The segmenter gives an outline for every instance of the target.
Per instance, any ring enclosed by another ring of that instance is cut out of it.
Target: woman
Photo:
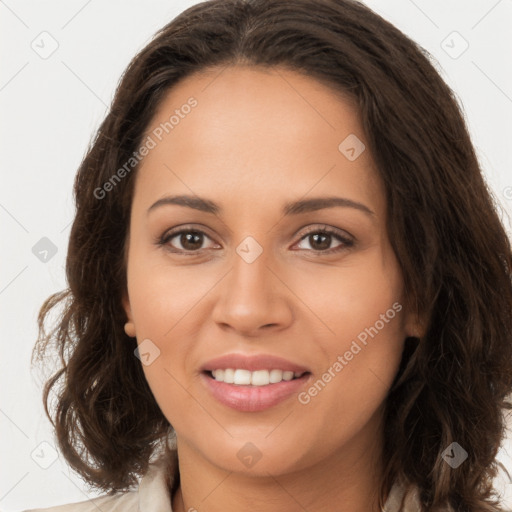
[[[55,510],[275,511],[502,511],[492,487],[512,382],[512,296],[510,244],[486,186],[456,99],[420,49],[396,28],[354,0],[211,0],[191,7],[162,29],[129,65],[118,88],[112,107],[79,169],[75,184],[77,210],[71,233],[66,267],[69,289],[50,297],[42,307],[36,356],[43,356],[54,343],[64,364],[44,388],[44,402],[61,450],[71,466],[89,483],[108,495]],[[55,330],[45,332],[45,317],[61,302],[64,307]],[[63,379],[53,417],[48,408],[49,391]]]

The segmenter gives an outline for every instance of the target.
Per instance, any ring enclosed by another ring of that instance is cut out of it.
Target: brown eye
[[[191,250],[200,249],[203,242],[202,234],[197,232],[184,232],[179,235],[179,241],[182,246],[185,250]]]
[[[321,233],[312,234],[307,236],[306,238],[309,242],[313,249],[321,250],[325,250],[329,249],[332,241],[332,235]]]
[[[301,238],[301,243],[307,241],[311,248],[306,248],[306,250],[323,253],[331,253],[338,252],[349,247],[353,246],[354,242],[346,235],[341,235],[338,231],[326,226],[321,229],[311,229],[306,235]],[[330,246],[335,239],[340,243],[334,247]]]
[[[204,248],[203,245],[205,238],[210,239],[203,231],[190,229],[183,229],[165,234],[159,242],[160,245],[165,245],[169,246],[173,252],[198,252]],[[170,241],[177,239],[172,243]]]

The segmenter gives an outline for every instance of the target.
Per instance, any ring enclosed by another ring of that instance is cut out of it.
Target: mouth
[[[222,405],[240,412],[254,412],[263,411],[276,406],[288,400],[300,391],[312,377],[311,371],[306,367],[281,357],[269,354],[230,353],[206,362],[200,369],[200,376],[203,384],[212,398]]]
[[[282,404],[298,404],[298,401],[289,401],[294,397],[306,386],[312,375],[309,371],[300,373],[278,370],[262,370],[250,371],[243,369],[219,369],[210,371],[202,371],[201,379],[211,397],[218,403],[227,408],[240,412],[249,412],[254,413],[268,410]]]

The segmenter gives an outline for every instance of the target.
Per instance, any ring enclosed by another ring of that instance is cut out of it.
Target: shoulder
[[[422,510],[419,490],[417,486],[413,484],[408,484],[403,480],[398,479],[392,487],[385,504],[381,512],[418,512]],[[505,502],[504,497],[505,493],[498,490],[498,495],[500,500],[504,500],[500,504],[501,507],[506,507],[499,509],[505,512],[512,512],[509,501]],[[443,508],[443,512],[457,512],[449,505]]]
[[[25,512],[98,512],[99,509],[103,512],[138,512],[139,508],[139,499],[137,491],[128,491],[117,495],[107,496],[102,496],[79,502],[54,506],[55,507],[33,509],[22,511]]]
[[[163,512],[172,512],[170,490],[170,484],[174,490],[176,485],[179,481],[179,476],[176,450],[171,450],[169,459],[161,458],[149,464],[148,470],[141,480],[137,489],[123,492],[118,494],[101,496],[83,501],[46,508],[30,509],[21,512],[144,512],[152,512],[156,510]]]

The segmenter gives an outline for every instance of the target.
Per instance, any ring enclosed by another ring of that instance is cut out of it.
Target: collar
[[[138,512],[172,512],[171,499],[179,483],[178,459],[175,438],[171,437],[168,441],[168,446],[165,454],[149,464],[148,470],[139,483],[138,492],[139,505]]]

